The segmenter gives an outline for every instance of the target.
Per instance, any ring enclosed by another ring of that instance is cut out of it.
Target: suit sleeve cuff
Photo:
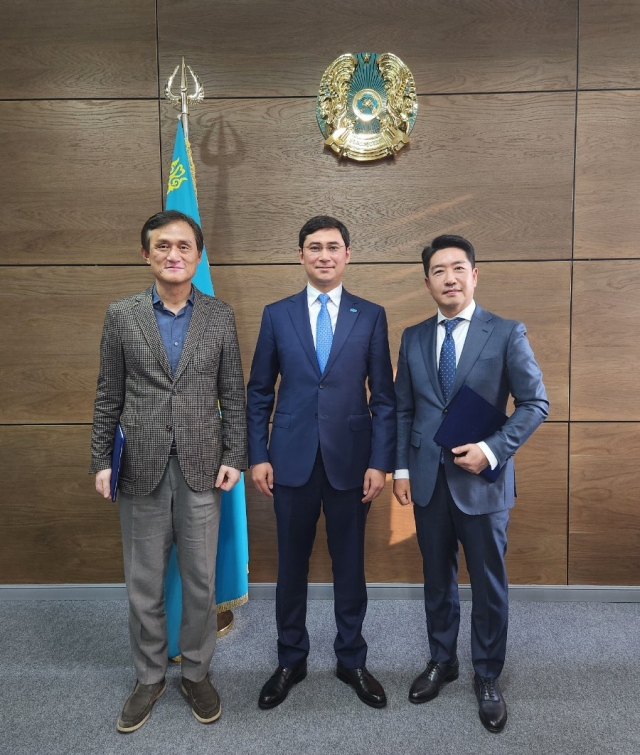
[[[393,476],[394,479],[409,479],[409,470],[407,469],[399,469],[397,470],[396,470]]]
[[[492,470],[496,469],[498,465],[497,459],[489,447],[484,441],[480,441],[477,445],[478,445],[486,457],[489,462],[490,466]]]

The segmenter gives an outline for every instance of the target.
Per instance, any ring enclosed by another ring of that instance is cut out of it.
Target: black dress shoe
[[[337,665],[336,675],[340,680],[353,687],[361,701],[370,706],[376,708],[384,708],[387,704],[387,700],[383,687],[365,667],[354,669],[350,669],[343,667],[339,662]]]
[[[431,659],[425,670],[414,681],[409,692],[409,701],[415,704],[420,704],[431,700],[438,696],[440,689],[444,683],[456,680],[459,675],[459,665],[457,657],[452,664],[440,664]]]
[[[274,673],[267,681],[261,690],[258,702],[259,708],[264,709],[269,709],[275,707],[285,700],[291,688],[305,678],[307,674],[307,664],[305,660],[302,664],[294,668],[290,668],[279,666]]]
[[[507,721],[507,708],[497,679],[481,677],[476,674],[474,677],[474,690],[479,703],[479,716],[481,721],[487,730],[493,733],[500,733],[504,728]]]

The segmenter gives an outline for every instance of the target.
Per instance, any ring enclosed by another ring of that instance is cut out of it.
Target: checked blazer
[[[180,467],[189,486],[197,492],[213,488],[221,464],[242,470],[246,468],[245,390],[233,310],[220,299],[206,295],[194,288],[193,310],[181,357],[174,376],[172,372],[155,318],[151,287],[142,293],[110,303],[106,316],[102,336],[91,446],[92,457],[91,474],[110,467],[116,424],[120,421],[126,440],[118,485],[123,492],[134,495],[147,495],[158,485],[166,466],[172,441],[175,436]]]

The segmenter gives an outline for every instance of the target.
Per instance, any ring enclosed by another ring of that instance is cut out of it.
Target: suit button
[[[448,408],[444,408],[443,410],[443,414],[447,414],[448,412]]]
[[[319,386],[320,389],[322,389],[326,386],[322,383],[320,383]]]
[[[170,431],[172,430],[172,426],[168,424],[167,426],[166,424],[166,428],[169,432]]]

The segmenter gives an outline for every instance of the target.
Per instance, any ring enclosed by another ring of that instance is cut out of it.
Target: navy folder
[[[118,423],[116,429],[112,456],[111,475],[111,484],[110,489],[111,495],[111,499],[114,503],[116,501],[120,466],[125,443],[125,437],[120,423]]]
[[[495,407],[470,387],[464,384],[449,405],[444,419],[434,437],[434,441],[441,446],[450,450],[458,446],[483,441],[499,430],[509,417]],[[503,467],[497,467],[493,470],[488,466],[479,473],[491,482],[495,482],[500,474]]]

